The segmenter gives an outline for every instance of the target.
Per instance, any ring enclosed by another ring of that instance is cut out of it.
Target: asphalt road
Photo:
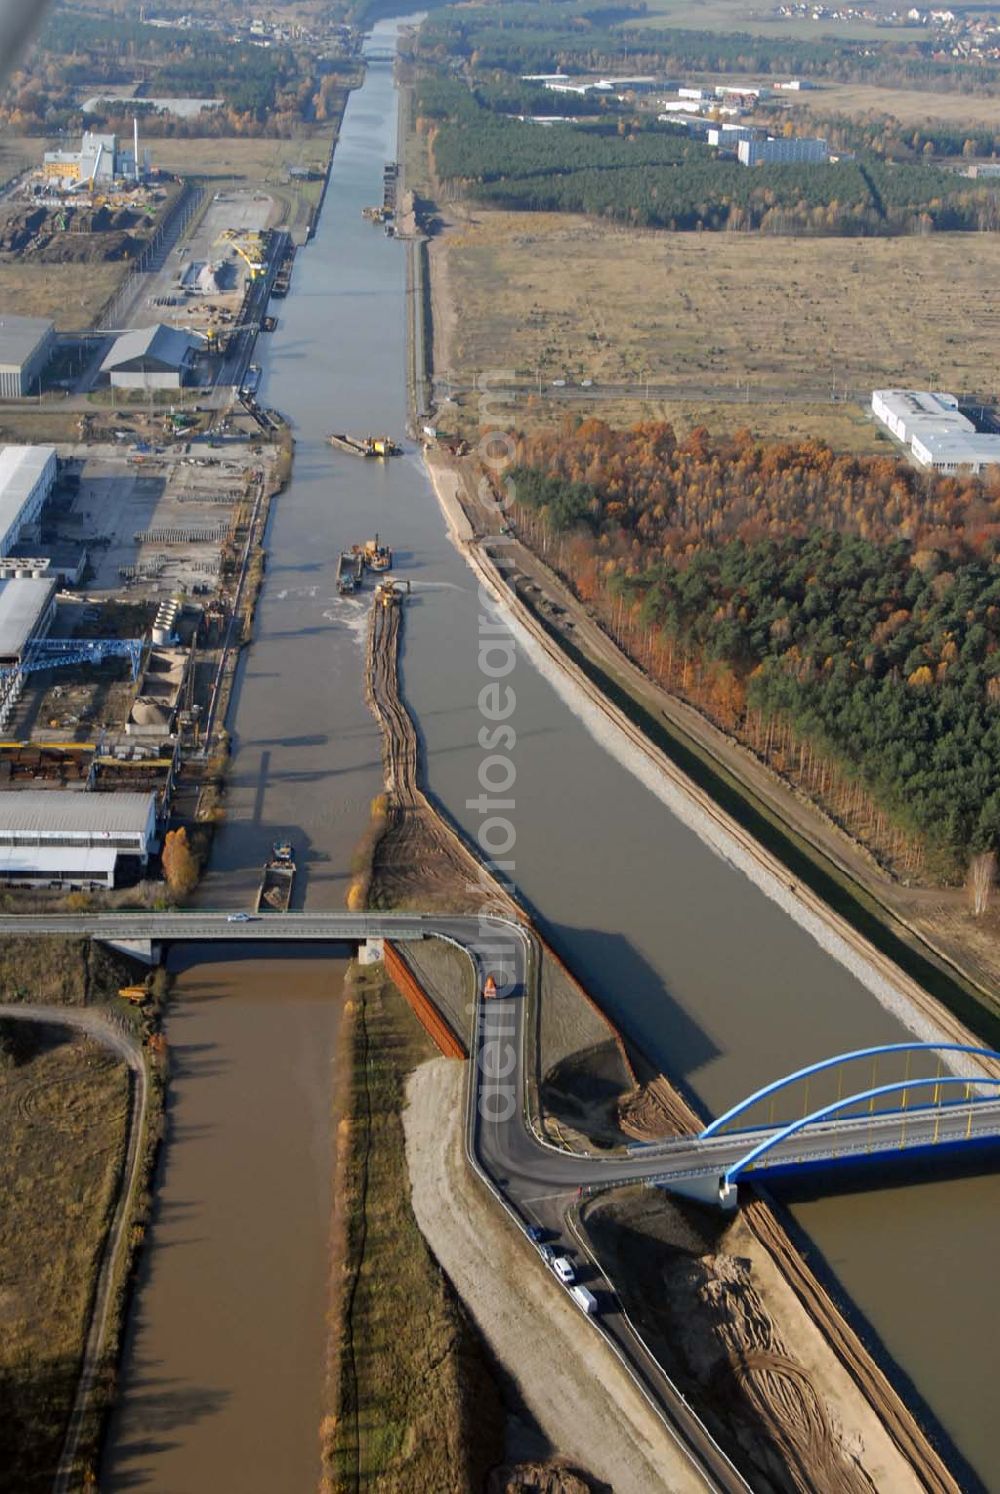
[[[572,1154],[543,1141],[530,1127],[525,1092],[528,991],[535,991],[541,952],[531,930],[513,920],[487,916],[428,916],[404,913],[290,913],[249,917],[194,909],[189,912],[50,914],[0,917],[0,935],[86,935],[111,942],[360,942],[381,937],[403,942],[437,936],[467,951],[475,966],[478,991],[491,973],[499,986],[498,998],[478,1003],[467,1133],[469,1159],[520,1228],[537,1226],[576,1257],[578,1278],[597,1292],[603,1309],[594,1327],[606,1337],[711,1490],[744,1490],[748,1487],[642,1341],[573,1226],[573,1207],[583,1192],[633,1182],[672,1184],[701,1183],[714,1192],[717,1181],[777,1128],[673,1139],[612,1156]],[[962,1101],[944,1108],[832,1118],[778,1141],[758,1164],[762,1167],[886,1153],[900,1148],[964,1143],[971,1138],[1000,1137],[1000,1097],[967,1102],[960,1082],[955,1088]]]

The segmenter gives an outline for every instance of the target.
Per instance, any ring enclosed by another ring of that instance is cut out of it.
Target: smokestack
[[[138,120],[137,116],[133,116],[134,134],[134,179],[137,185],[140,179],[139,142]]]

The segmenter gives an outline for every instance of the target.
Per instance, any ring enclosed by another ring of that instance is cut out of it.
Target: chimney
[[[137,115],[133,117],[134,135],[134,179],[137,185],[140,180],[139,141],[138,120]]]

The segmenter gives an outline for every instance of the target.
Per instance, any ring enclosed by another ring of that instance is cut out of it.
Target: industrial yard
[[[0,879],[54,888],[110,888],[149,877],[170,817],[196,815],[205,756],[243,632],[244,609],[253,602],[246,583],[266,511],[266,497],[278,484],[279,448],[233,442],[220,450],[203,442],[127,440],[124,428],[118,443],[0,448],[0,790]],[[118,810],[128,813],[117,833],[113,828]]]
[[[107,446],[80,445],[59,451],[72,487],[51,522],[55,541],[86,543],[89,562],[88,597],[104,601],[123,595],[133,602],[181,593],[204,597],[214,590],[222,567],[223,551],[232,545],[232,532],[264,471],[261,460],[238,446],[232,456],[186,444],[143,452]]]
[[[173,175],[140,137],[138,118],[127,135],[90,132],[10,157],[20,172],[0,191],[0,438],[33,444],[0,446],[0,809],[0,882],[60,891],[128,886],[160,877],[159,853],[170,825],[212,823],[219,815],[219,735],[235,667],[262,574],[261,542],[270,497],[286,481],[289,462],[280,417],[257,406],[256,338],[276,325],[267,301],[289,287],[294,249],[280,225],[294,194],[266,191],[248,169],[214,185],[207,176]],[[324,160],[304,162],[303,143],[277,153],[318,198]],[[108,827],[129,801],[132,818],[111,849]],[[177,160],[198,143],[172,142],[167,152]],[[195,827],[196,854],[203,854],[209,839]],[[170,890],[182,894],[190,878],[185,874]]]

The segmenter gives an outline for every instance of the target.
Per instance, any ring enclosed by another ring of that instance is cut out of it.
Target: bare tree
[[[987,910],[996,878],[997,856],[993,850],[976,854],[970,861],[966,882],[970,903],[974,916],[980,916]]]

